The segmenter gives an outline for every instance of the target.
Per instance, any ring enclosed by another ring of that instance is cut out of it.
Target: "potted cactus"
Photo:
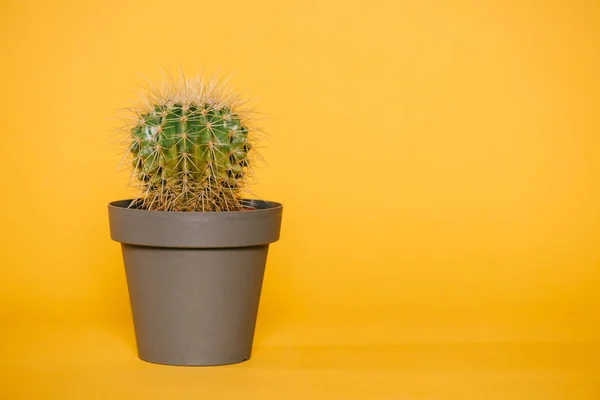
[[[125,129],[127,133],[127,152],[131,160],[133,180],[140,189],[135,199],[115,201],[108,205],[111,239],[121,243],[139,358],[149,362],[172,365],[216,365],[242,362],[250,357],[263,276],[269,244],[278,240],[282,214],[282,205],[274,202],[244,198],[243,194],[252,164],[256,129],[253,124],[252,114],[244,110],[244,103],[239,96],[232,94],[221,81],[182,78],[169,79],[159,88],[153,86],[144,92],[142,105],[129,109],[131,118]]]

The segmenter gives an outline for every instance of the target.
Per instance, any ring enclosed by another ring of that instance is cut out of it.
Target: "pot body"
[[[247,211],[204,213],[163,212],[128,209],[129,200],[109,204],[109,213],[112,239],[121,242],[139,358],[149,362],[172,365],[218,365],[235,363],[250,359],[262,284],[269,244],[279,238],[282,207],[277,203],[253,201],[252,205],[257,210]]]

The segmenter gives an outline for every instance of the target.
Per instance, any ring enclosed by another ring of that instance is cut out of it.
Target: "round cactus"
[[[246,183],[250,165],[250,153],[253,149],[250,138],[250,120],[247,112],[241,109],[241,99],[226,91],[224,84],[211,80],[207,82],[199,78],[192,81],[182,78],[177,81],[171,80],[160,89],[152,88],[145,93],[143,105],[132,110],[136,119],[129,129],[129,152],[132,157],[132,165],[141,190],[139,198],[132,204],[136,207],[151,210],[174,211],[231,211],[243,209],[241,190]]]

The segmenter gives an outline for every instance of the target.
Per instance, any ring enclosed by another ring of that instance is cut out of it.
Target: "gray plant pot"
[[[177,212],[151,211],[127,208],[132,200],[122,200],[108,204],[111,239],[121,242],[139,357],[143,360],[154,363],[173,365],[216,365],[238,363],[250,358],[261,289],[269,244],[279,239],[282,211],[282,204],[248,199],[247,205],[256,209],[247,211],[227,212]]]

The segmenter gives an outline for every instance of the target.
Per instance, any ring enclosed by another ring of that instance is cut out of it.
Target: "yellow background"
[[[0,309],[0,398],[107,398],[111,379],[119,382],[110,396],[143,394],[163,398],[212,392],[215,397],[242,393],[259,398],[474,398],[577,398],[600,399],[600,320],[600,4],[595,1],[440,0],[436,1],[109,1],[4,1],[0,5],[2,87],[0,97],[2,154]],[[218,369],[184,370],[146,365],[136,359],[120,246],[109,239],[106,203],[131,196],[126,174],[115,172],[119,156],[110,132],[118,125],[115,109],[131,104],[142,76],[158,81],[165,66],[191,75],[203,71],[232,75],[235,87],[258,99],[252,103],[268,117],[261,126],[271,135],[262,153],[269,164],[260,168],[254,190],[260,197],[285,204],[281,241],[271,246],[257,328],[255,358],[246,364]],[[506,375],[525,366],[557,375]],[[424,368],[414,370],[406,360],[407,352]]]

